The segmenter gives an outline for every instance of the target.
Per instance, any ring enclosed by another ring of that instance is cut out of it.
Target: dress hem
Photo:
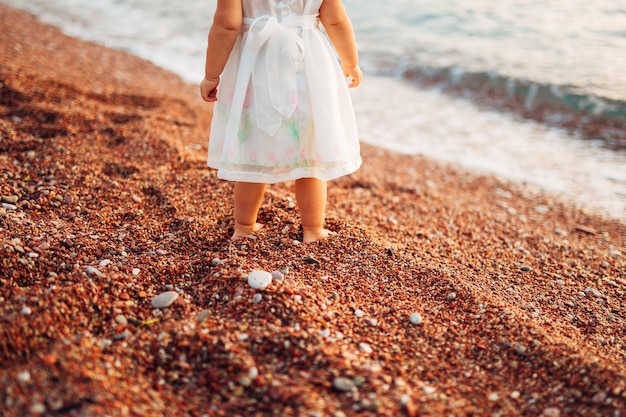
[[[351,174],[358,170],[363,162],[360,156],[357,160],[349,164],[344,164],[340,167],[329,170],[326,169],[322,170],[306,168],[296,168],[280,174],[275,173],[251,172],[234,171],[222,168],[218,168],[217,176],[221,179],[230,181],[243,182],[272,184],[306,178],[316,178],[324,181],[328,181]],[[209,162],[209,168],[217,168]]]

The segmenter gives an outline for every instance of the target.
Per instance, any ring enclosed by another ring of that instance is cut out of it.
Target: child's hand
[[[219,78],[215,79],[208,79],[204,78],[200,85],[200,90],[202,99],[208,102],[213,102],[217,101],[217,87],[219,83]]]
[[[350,77],[351,79],[349,86],[351,88],[357,87],[360,84],[363,74],[359,66],[349,67],[345,65],[342,65],[342,68],[346,77]]]

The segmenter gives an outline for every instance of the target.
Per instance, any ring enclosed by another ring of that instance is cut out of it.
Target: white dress
[[[209,143],[208,166],[218,169],[218,177],[233,181],[264,183],[273,183],[309,177],[330,180],[356,171],[361,164],[359,142],[353,109],[346,82],[335,52],[319,24],[318,13],[322,0],[243,0],[244,27],[235,44],[222,75],[218,90],[218,100],[215,104]]]

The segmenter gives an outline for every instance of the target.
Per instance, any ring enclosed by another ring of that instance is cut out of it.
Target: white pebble
[[[492,393],[494,392],[490,393],[489,393],[487,398],[488,398],[489,401],[494,402],[498,401],[499,397],[498,393]]]
[[[136,268],[132,269],[132,275],[135,276],[139,275],[140,271],[140,269],[139,268]]]
[[[165,308],[169,307],[172,303],[178,299],[179,295],[176,291],[167,291],[157,296],[152,299],[151,304],[153,308]]]
[[[358,347],[360,348],[358,349],[365,353],[373,353],[373,350],[371,346],[367,343],[359,343]]]
[[[448,294],[447,299],[448,301],[452,301],[456,299],[456,293],[452,292],[453,293]]]
[[[333,382],[333,388],[338,391],[341,392],[351,392],[356,390],[356,385],[353,379],[340,377],[339,378],[335,378]]]
[[[436,393],[436,388],[429,386],[424,386],[423,389],[424,394],[429,395],[434,393],[435,391]]]
[[[282,272],[278,271],[274,271],[271,273],[272,279],[272,280],[278,284],[281,284],[284,280],[284,275]]]
[[[252,379],[254,379],[258,377],[259,373],[257,368],[255,367],[253,367],[249,369],[248,373],[248,377]]]
[[[414,313],[410,315],[409,319],[410,321],[413,325],[417,325],[421,324],[423,320],[421,315],[418,313]]]
[[[30,372],[26,371],[22,372],[19,372],[18,375],[18,380],[22,383],[26,383],[30,382],[31,378],[31,376]]]
[[[119,324],[123,325],[127,325],[128,323],[128,322],[125,316],[121,314],[115,317],[115,321]]]
[[[541,415],[545,417],[560,417],[561,413],[561,411],[557,408],[552,407],[544,409]]]
[[[267,288],[272,281],[272,275],[266,271],[260,270],[253,270],[248,276],[248,283],[252,289],[263,289]]]
[[[254,304],[259,304],[262,300],[262,294],[256,294],[253,296],[253,300]]]
[[[366,314],[360,309],[356,309],[354,313],[357,318],[361,318]]]
[[[108,259],[105,259],[103,260],[99,263],[100,268],[101,267],[105,267],[111,264],[112,262],[112,261]]]
[[[103,273],[96,268],[92,267],[87,267],[86,270],[87,275],[92,276],[98,277],[99,278],[103,276]]]
[[[24,315],[30,315],[32,312],[31,308],[30,308],[27,306],[23,306],[21,310],[21,314]]]

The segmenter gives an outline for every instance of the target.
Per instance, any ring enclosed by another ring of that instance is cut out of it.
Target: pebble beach
[[[587,211],[559,197],[418,156],[404,155],[362,144],[363,168],[329,184],[327,227],[336,233],[326,240],[303,245],[293,183],[269,186],[260,214],[265,227],[254,236],[232,243],[232,184],[220,180],[205,165],[212,108],[199,98],[198,87],[140,58],[67,36],[23,12],[0,5],[3,38],[0,48],[0,414],[4,416],[519,416],[626,416],[626,226],[622,221]]]

